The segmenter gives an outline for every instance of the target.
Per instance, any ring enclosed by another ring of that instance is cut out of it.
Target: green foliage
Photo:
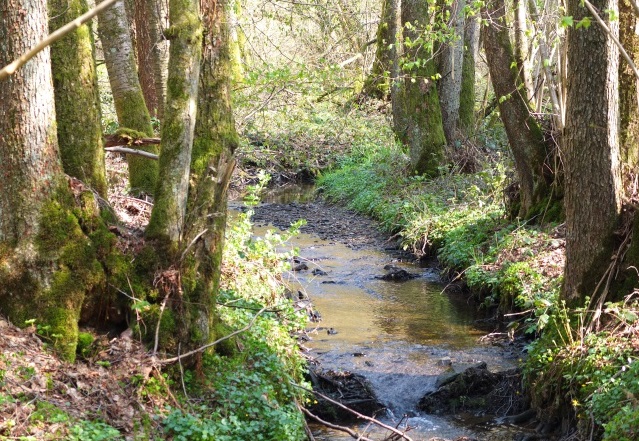
[[[224,257],[227,267],[223,273],[222,288],[218,298],[220,320],[227,329],[242,329],[255,319],[253,326],[237,338],[236,343],[242,351],[218,351],[204,356],[202,372],[205,378],[197,379],[188,371],[184,378],[190,394],[204,394],[207,398],[206,404],[187,406],[185,410],[169,409],[169,413],[162,423],[166,433],[176,440],[214,440],[218,441],[261,440],[298,440],[304,437],[303,418],[295,404],[303,398],[300,390],[291,385],[304,383],[305,362],[298,351],[292,333],[303,329],[306,323],[306,314],[295,311],[291,302],[284,295],[281,273],[287,269],[294,250],[283,252],[278,250],[286,246],[286,240],[297,231],[299,224],[282,233],[269,232],[262,238],[253,237],[250,211],[238,214],[228,228]],[[254,205],[267,179],[263,178],[249,193],[247,205]]]
[[[81,421],[81,422],[71,427],[68,438],[69,441],[116,441],[125,440],[118,430],[101,421]]]
[[[626,303],[607,303],[603,312],[607,326],[599,332],[586,333],[585,327],[588,317],[586,309],[569,310],[564,307],[550,309],[547,329],[543,336],[531,346],[530,355],[525,367],[533,392],[533,399],[537,405],[553,413],[562,407],[576,415],[585,425],[580,429],[584,433],[592,431],[603,433],[603,440],[631,440],[637,437],[636,419],[639,390],[639,368],[636,338],[623,329],[631,329],[638,318],[636,302]],[[555,397],[553,402],[548,401],[548,397]]]

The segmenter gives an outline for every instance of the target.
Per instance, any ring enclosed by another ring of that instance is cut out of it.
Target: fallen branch
[[[105,147],[130,146],[153,145],[157,145],[161,144],[161,138],[151,138],[147,137],[135,138],[131,136],[124,133],[117,133],[115,134],[103,135]]]
[[[119,0],[107,0],[96,6],[96,7],[55,31],[48,36],[26,53],[11,63],[0,70],[0,81],[13,74],[22,66],[37,54],[51,44],[57,41],[67,34],[77,29],[85,23],[101,12],[105,10],[117,2]]]
[[[116,146],[112,147],[107,147],[103,150],[108,151],[136,155],[145,157],[150,159],[159,160],[159,155],[148,152],[142,150],[134,149],[129,148],[120,146]]]
[[[347,427],[337,425],[326,421],[315,415],[302,406],[298,405],[299,409],[306,415],[312,419],[325,426],[335,430],[341,431],[347,433],[352,437],[358,440],[367,441],[373,441],[372,439],[364,437],[353,430]]]
[[[158,364],[170,364],[193,355],[203,351],[237,335],[250,329],[254,324],[256,320],[266,309],[266,307],[264,307],[252,318],[248,325],[225,336],[201,347],[181,355],[174,357],[162,360],[158,360]]]
[[[410,437],[403,432],[391,426],[387,425],[376,419],[362,414],[332,399],[327,396],[315,391],[294,383],[290,383],[294,386],[301,389],[314,394],[323,399],[353,414],[359,418],[373,423],[398,435],[402,438],[408,441],[414,441]]]

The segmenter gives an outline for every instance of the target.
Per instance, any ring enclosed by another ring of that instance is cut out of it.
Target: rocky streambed
[[[358,418],[330,401],[335,401],[366,415],[373,415],[387,425],[404,430],[414,440],[474,439],[479,440],[546,439],[534,432],[534,412],[528,411],[528,404],[519,388],[521,381],[517,363],[522,354],[521,347],[499,332],[486,337],[493,329],[478,325],[477,307],[471,304],[464,293],[447,293],[435,267],[414,262],[381,232],[374,222],[343,208],[310,197],[296,188],[294,197],[289,193],[269,198],[255,209],[254,219],[258,236],[271,227],[286,228],[297,219],[306,219],[306,224],[290,245],[298,249],[298,256],[288,277],[291,289],[297,298],[306,304],[312,321],[302,343],[311,358],[311,376],[315,389],[327,396],[327,400],[321,399],[310,410],[324,420],[347,427],[371,439],[392,439],[393,434]],[[313,425],[316,440],[352,440],[351,435],[319,425]]]

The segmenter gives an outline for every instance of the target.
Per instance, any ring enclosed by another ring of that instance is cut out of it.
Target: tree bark
[[[135,11],[136,32],[138,37],[136,46],[139,77],[146,104],[150,114],[162,121],[164,113],[164,105],[166,98],[166,86],[168,67],[168,42],[163,34],[163,28],[162,11],[166,12],[166,6],[164,0],[136,0]]]
[[[16,244],[34,237],[38,230],[40,209],[52,196],[62,172],[59,156],[55,120],[53,86],[51,74],[50,49],[45,49],[34,57],[9,80],[0,82],[0,146],[0,179],[2,183],[0,195],[0,241],[5,244]],[[42,0],[32,3],[25,0],[2,0],[0,23],[0,65],[4,66],[36,44],[48,34],[47,0]],[[21,11],[29,11],[29,19]]]
[[[0,81],[0,198],[0,311],[18,325],[24,326],[26,320],[35,319],[39,325],[47,326],[54,346],[64,358],[72,361],[75,357],[80,313],[87,290],[103,281],[104,273],[96,259],[97,251],[80,226],[76,212],[76,197],[93,203],[93,193],[85,200],[82,190],[72,193],[62,170],[57,141],[50,53],[47,47],[19,69],[10,80]],[[0,0],[0,65],[5,65],[34,46],[48,34],[47,1]],[[75,181],[75,189],[83,187]]]
[[[413,171],[418,174],[435,175],[439,173],[439,167],[442,163],[446,141],[442,124],[442,116],[436,86],[433,77],[436,72],[432,51],[425,48],[423,43],[407,48],[398,48],[398,54],[404,54],[395,61],[402,70],[396,67],[395,72],[402,77],[397,79],[395,95],[392,100],[393,110],[393,129],[398,139],[408,147]],[[418,0],[403,0],[401,4],[401,28],[406,23],[429,23],[428,4]],[[403,31],[404,36],[414,41],[419,38],[419,30],[412,27]],[[408,62],[418,62],[413,69],[407,69]]]
[[[621,204],[621,188],[618,131],[618,78],[619,52],[612,40],[599,26],[593,24],[590,28],[569,29],[567,38],[568,48],[568,67],[567,110],[564,143],[565,165],[566,256],[566,263],[562,296],[570,305],[580,304],[586,296],[596,297],[595,288],[610,263],[614,245],[614,231],[617,225]],[[587,13],[578,0],[569,0],[567,12],[577,24]],[[591,3],[601,11],[617,9],[617,0],[599,0]],[[618,21],[608,22],[611,31],[618,35]]]
[[[499,102],[499,108],[514,159],[516,172],[520,186],[520,206],[518,211],[519,217],[528,218],[540,214],[548,204],[550,184],[544,175],[544,167],[546,152],[541,129],[530,113],[523,86],[518,79],[517,69],[512,67],[515,60],[507,28],[504,0],[491,0],[482,10],[482,17],[490,23],[484,30],[484,45],[492,83],[495,94]]]
[[[528,28],[527,21],[528,17],[526,0],[517,0],[513,3],[515,19],[514,21],[515,27],[514,31],[515,43],[515,59],[517,64],[520,80],[525,87],[527,102],[533,99],[534,94],[534,90],[531,67],[531,63],[529,59],[530,45],[529,38],[527,34]]]
[[[227,190],[235,163],[234,154],[239,142],[231,105],[231,78],[232,72],[230,38],[227,18],[229,5],[227,1],[206,0],[202,4],[203,27],[207,30],[204,36],[194,145],[192,157],[186,235],[189,244],[201,234],[193,247],[192,274],[199,274],[192,290],[184,293],[190,305],[185,318],[185,335],[198,337],[189,339],[187,347],[199,347],[217,338],[215,304],[219,288],[227,208]]]
[[[459,125],[460,114],[459,116],[462,83],[464,54],[464,32],[465,16],[464,9],[466,4],[466,0],[454,0],[449,8],[451,19],[450,27],[454,34],[453,40],[441,45],[439,57],[439,71],[441,78],[437,83],[444,132],[449,145],[453,145],[458,138],[457,133]]]
[[[639,90],[638,85],[639,81],[626,61],[621,58],[619,68],[620,114],[620,139],[621,157],[624,175],[631,173],[636,174],[636,170],[639,165]],[[639,60],[639,37],[637,30],[639,19],[635,14],[634,10],[629,0],[619,0],[619,40],[636,64]]]
[[[161,179],[158,184],[155,194],[155,202],[150,221],[146,231],[147,237],[155,239],[159,249],[170,259],[176,257],[182,241],[187,199],[192,148],[197,105],[196,106],[201,55],[202,27],[199,15],[199,2],[195,0],[171,0],[169,5],[171,25],[166,34],[171,39],[169,66],[168,89],[166,112],[161,134],[161,151],[159,166]]]
[[[367,95],[380,99],[384,99],[388,97],[390,87],[389,82],[389,76],[392,66],[392,51],[389,46],[395,43],[395,38],[396,32],[394,20],[393,0],[383,0],[381,16],[376,35],[376,49],[375,58],[371,72],[366,80],[362,91]]]
[[[119,1],[113,7],[99,15],[99,34],[103,44],[106,65],[119,124],[123,128],[136,131],[148,137],[153,136],[150,115],[146,106],[136,70],[134,51],[129,32],[128,20],[123,1]],[[130,187],[134,193],[144,193],[153,194],[158,177],[158,167],[156,163],[136,156],[128,156]],[[147,146],[148,151],[157,154],[159,150],[154,146]]]
[[[476,16],[466,18],[466,28],[464,34],[464,52],[459,112],[459,127],[466,135],[470,135],[474,129],[475,125],[475,82],[476,60],[479,43],[479,22]]]
[[[63,168],[68,175],[78,178],[97,191],[102,197],[106,198],[107,188],[102,140],[101,115],[95,63],[95,52],[91,24],[85,24],[51,46],[51,52],[57,121],[57,131]],[[88,11],[88,6],[85,0],[50,0],[49,5],[51,19],[49,23],[50,33]]]

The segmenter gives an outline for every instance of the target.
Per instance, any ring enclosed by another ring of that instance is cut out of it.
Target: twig
[[[38,53],[67,34],[75,30],[101,12],[105,10],[117,2],[119,0],[105,0],[101,4],[60,28],[41,41],[26,53],[11,63],[0,70],[0,81],[15,73],[17,70]]]
[[[369,421],[400,436],[404,439],[408,441],[413,441],[410,437],[403,432],[396,429],[391,426],[385,424],[374,418],[369,417],[358,412],[316,391],[307,388],[302,386],[295,383],[290,383],[294,386],[301,389],[314,394],[327,401],[338,406],[339,407],[352,413],[359,418],[364,420]]]
[[[179,365],[181,377],[181,382],[184,394],[187,399],[189,398],[186,388],[184,378],[184,372],[181,360],[177,360],[179,361]],[[181,342],[179,345],[178,343],[178,357],[180,354],[181,346]]]
[[[144,157],[151,159],[157,160],[159,159],[159,155],[137,149],[133,149],[125,147],[119,146],[114,146],[112,147],[108,147],[104,148],[105,151],[122,153],[136,155]]]
[[[358,440],[367,441],[373,441],[372,439],[364,437],[351,429],[347,427],[337,425],[326,421],[315,415],[309,411],[303,406],[299,405],[299,409],[305,414],[316,421],[325,426],[333,429],[347,433],[354,438]]]
[[[204,229],[204,230],[194,237],[193,239],[185,249],[181,255],[180,260],[180,262],[182,262],[190,248],[196,243],[198,239],[204,235],[208,230],[209,229]]]
[[[153,355],[154,356],[156,355],[159,343],[159,335],[162,316],[166,306],[166,304],[170,294],[170,291],[167,291],[167,293],[162,302],[160,309],[158,320],[156,327],[155,338],[154,342]]]
[[[248,325],[225,336],[213,342],[200,347],[196,349],[186,353],[178,356],[158,361],[159,364],[170,364],[195,354],[203,351],[211,347],[216,345],[221,342],[231,338],[241,333],[246,331],[251,328],[256,320],[266,308],[262,308],[252,319]]]

